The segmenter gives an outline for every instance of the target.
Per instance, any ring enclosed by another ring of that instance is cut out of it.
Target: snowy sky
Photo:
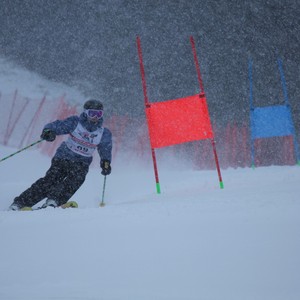
[[[143,98],[135,39],[137,35],[141,36],[145,62],[149,97],[152,102],[183,97],[194,94],[199,90],[188,36],[194,35],[202,70],[205,90],[207,94],[213,120],[221,123],[231,121],[241,122],[248,116],[249,104],[248,59],[252,58],[254,62],[254,76],[255,100],[260,105],[268,105],[281,102],[283,97],[276,60],[278,56],[282,57],[292,108],[297,119],[297,125],[300,129],[299,110],[300,81],[299,70],[299,25],[298,18],[300,7],[296,0],[250,1],[168,1],[136,1],[120,0],[108,1],[96,0],[82,1],[34,0],[18,1],[2,0],[2,9],[0,13],[0,25],[2,29],[0,55],[11,59],[23,66],[44,76],[49,79],[75,86],[87,97],[92,96],[101,98],[111,104],[109,110],[116,114],[128,114],[138,117],[144,117]]]

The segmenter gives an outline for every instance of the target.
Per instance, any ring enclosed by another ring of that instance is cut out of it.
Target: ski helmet
[[[98,100],[93,99],[86,101],[84,105],[84,112],[88,120],[93,123],[98,123],[103,116],[103,104]]]
[[[86,101],[84,105],[84,109],[90,109],[99,110],[103,110],[103,106],[102,102],[98,101],[100,100],[91,99],[91,100]]]

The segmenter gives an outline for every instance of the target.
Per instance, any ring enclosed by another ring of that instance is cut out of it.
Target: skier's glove
[[[41,137],[42,139],[47,141],[50,142],[54,141],[56,137],[56,136],[55,132],[49,129],[44,129],[41,135]]]
[[[101,160],[100,165],[100,166],[102,169],[102,170],[101,174],[107,176],[105,175],[109,175],[111,172],[111,168],[110,161],[108,160]]]

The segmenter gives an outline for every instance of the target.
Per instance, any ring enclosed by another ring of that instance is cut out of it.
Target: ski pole
[[[104,177],[103,188],[102,195],[102,199],[100,204],[100,208],[101,207],[105,206],[104,199],[105,190],[106,182],[106,174]]]
[[[9,155],[1,159],[0,162],[1,162],[21,152],[39,143],[43,141],[43,139],[41,139],[21,149],[16,152]]]

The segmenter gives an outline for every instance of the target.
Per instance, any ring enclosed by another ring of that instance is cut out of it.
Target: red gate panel
[[[150,103],[146,104],[146,114],[148,123],[151,146],[153,148],[159,148],[176,144],[205,139],[212,138],[214,137],[213,131],[211,125],[206,99],[204,93],[191,96],[162,102]]]

